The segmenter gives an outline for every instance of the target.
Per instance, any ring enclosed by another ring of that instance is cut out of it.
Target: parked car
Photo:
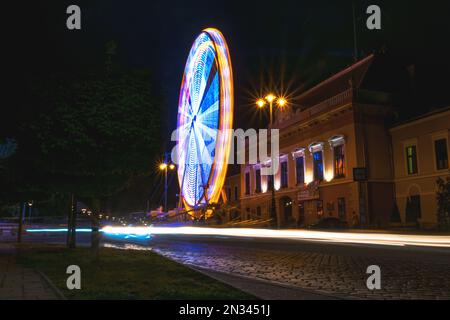
[[[348,226],[347,222],[346,222],[334,217],[328,217],[322,219],[316,223],[308,226],[308,229],[344,229],[348,228]]]

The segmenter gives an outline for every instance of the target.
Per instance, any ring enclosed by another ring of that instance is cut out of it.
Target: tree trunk
[[[91,239],[91,250],[94,261],[98,261],[99,257],[99,252],[100,238],[101,236],[99,231],[100,223],[98,215],[101,209],[100,199],[95,198],[91,200],[92,219],[91,217],[91,221],[92,226]]]
[[[99,250],[100,238],[99,225],[99,221],[95,213],[93,213],[91,221],[92,230],[91,235],[91,250],[92,256],[94,261],[98,261],[99,257]]]
[[[20,208],[19,213],[18,230],[18,235],[17,242],[20,243],[22,242],[23,223],[25,208],[26,210],[26,203],[24,202],[22,207]]]

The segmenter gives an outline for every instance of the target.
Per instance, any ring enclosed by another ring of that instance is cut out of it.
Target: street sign
[[[359,167],[361,168],[354,168],[353,171],[353,177],[355,182],[364,182],[368,180],[368,175],[367,168],[363,167]]]

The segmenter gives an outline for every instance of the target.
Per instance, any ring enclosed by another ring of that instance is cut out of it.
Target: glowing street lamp
[[[277,104],[280,108],[281,108],[285,107],[287,104],[287,100],[285,98],[281,97],[279,99],[278,97]]]
[[[262,109],[263,108],[265,107],[266,103],[267,102],[263,99],[258,99],[256,103],[258,107]]]
[[[270,127],[273,127],[273,103],[275,102],[280,109],[287,105],[287,100],[283,97],[276,97],[274,94],[270,93],[263,99],[257,99],[256,105],[261,109],[265,107],[266,101],[269,103],[270,123]],[[273,177],[271,180],[272,202],[271,200],[271,216],[276,222],[277,216],[276,208],[275,193],[275,174],[273,171]],[[274,164],[273,157],[273,152],[271,152],[271,163]]]
[[[165,178],[164,193],[164,212],[167,212],[167,203],[168,185],[168,170],[172,170],[171,171],[175,170],[176,166],[174,165],[176,164],[163,162],[159,165],[159,169],[162,171],[164,171]]]

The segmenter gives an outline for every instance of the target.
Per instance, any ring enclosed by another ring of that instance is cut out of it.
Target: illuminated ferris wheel
[[[178,177],[180,188],[180,194],[185,206],[189,210],[195,210],[209,204],[218,202],[226,175],[232,137],[233,107],[234,96],[233,89],[233,77],[230,56],[226,42],[221,32],[216,29],[209,28],[204,30],[196,39],[189,53],[183,77],[179,101],[178,118],[178,143],[177,147]]]

